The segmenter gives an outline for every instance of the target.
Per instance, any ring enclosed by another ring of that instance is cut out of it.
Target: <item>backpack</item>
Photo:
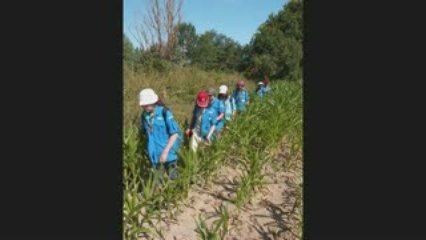
[[[163,106],[162,113],[163,118],[165,122],[166,128],[167,133],[170,134],[169,128],[167,123],[166,122],[167,112],[169,109],[163,105],[161,106]],[[142,121],[142,127],[146,126],[144,125],[146,124],[144,118]]]
[[[159,105],[163,107],[162,111],[162,115],[165,122],[166,128],[167,133],[170,135],[170,133],[168,125],[166,122],[167,116],[167,111],[169,111],[169,110],[165,105],[163,100],[159,100],[158,102],[158,106]]]

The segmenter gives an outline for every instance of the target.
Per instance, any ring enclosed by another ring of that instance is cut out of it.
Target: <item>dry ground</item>
[[[254,195],[246,206],[238,212],[231,199],[235,196],[235,187],[241,172],[233,166],[223,166],[217,174],[216,180],[203,188],[193,188],[186,201],[181,207],[174,220],[166,220],[161,223],[161,231],[165,240],[192,240],[199,239],[196,231],[196,221],[199,216],[206,216],[208,225],[218,218],[216,210],[220,205],[224,205],[230,213],[231,217],[228,233],[224,239],[240,239],[244,240],[259,239],[286,239],[290,240],[301,239],[302,225],[302,200],[301,196],[302,176],[302,161],[301,154],[291,155],[287,146],[283,143],[277,149],[273,159],[264,169],[265,179],[266,184]]]

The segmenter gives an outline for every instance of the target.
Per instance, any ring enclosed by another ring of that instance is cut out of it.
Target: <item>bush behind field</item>
[[[234,89],[235,83],[238,79],[244,78],[241,74],[235,73],[226,73],[213,71],[207,72],[194,67],[182,67],[175,65],[169,65],[167,71],[160,72],[158,71],[135,71],[132,66],[124,63],[123,70],[123,82],[124,86],[123,99],[123,111],[124,127],[139,123],[139,118],[141,111],[138,102],[138,94],[142,88],[152,88],[172,111],[178,121],[183,124],[186,119],[190,119],[194,101],[199,90],[203,89],[214,88],[218,91],[220,84],[226,84],[231,91]],[[255,83],[251,81],[247,81],[247,86],[249,91],[253,92],[255,87]]]

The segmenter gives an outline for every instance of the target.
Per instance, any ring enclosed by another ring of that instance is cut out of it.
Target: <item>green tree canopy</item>
[[[190,63],[192,59],[192,55],[197,41],[197,36],[195,26],[190,23],[182,23],[177,26],[177,36],[176,34],[177,39],[175,52],[174,57],[174,61],[179,62],[181,62]]]
[[[176,40],[172,49],[171,59],[158,54],[158,48],[155,44],[146,49],[136,49],[128,38],[123,33],[123,59],[126,63],[130,61],[147,70],[154,69],[165,71],[171,61],[180,65],[195,65],[205,70],[232,71],[244,72],[248,78],[261,78],[265,76],[272,78],[296,80],[302,78],[303,58],[303,0],[290,0],[278,13],[270,15],[266,21],[260,26],[248,45],[243,46],[225,35],[212,30],[197,35],[196,29],[192,23],[181,23],[176,26]]]
[[[123,60],[127,62],[132,61],[134,57],[135,50],[133,45],[129,39],[124,33],[123,36]]]
[[[251,55],[247,70],[248,74],[254,77],[259,77],[266,75],[275,78],[281,78],[296,79],[300,78],[302,73],[303,45],[303,2],[300,0],[291,0],[275,15],[270,15],[267,21],[259,27],[251,42]]]
[[[201,35],[196,43],[193,54],[193,63],[198,65],[207,70],[211,70],[213,69],[226,71],[231,70],[238,70],[240,63],[242,48],[239,44],[230,38],[213,30],[210,30]]]

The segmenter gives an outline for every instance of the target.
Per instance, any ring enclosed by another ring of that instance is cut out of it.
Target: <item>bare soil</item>
[[[303,176],[301,154],[293,156],[283,142],[277,150],[271,162],[263,170],[266,184],[262,187],[239,212],[232,202],[234,197],[238,179],[242,171],[232,166],[224,166],[219,171],[215,180],[203,188],[193,188],[184,204],[180,208],[174,221],[163,221],[159,225],[165,240],[193,240],[200,239],[196,230],[196,222],[199,216],[207,217],[207,224],[211,225],[218,216],[216,209],[223,205],[227,208],[231,216],[229,230],[224,239],[229,240],[239,239],[244,240],[253,240],[257,239],[272,240],[281,239],[290,240],[301,239],[302,225],[302,200],[301,196]]]

